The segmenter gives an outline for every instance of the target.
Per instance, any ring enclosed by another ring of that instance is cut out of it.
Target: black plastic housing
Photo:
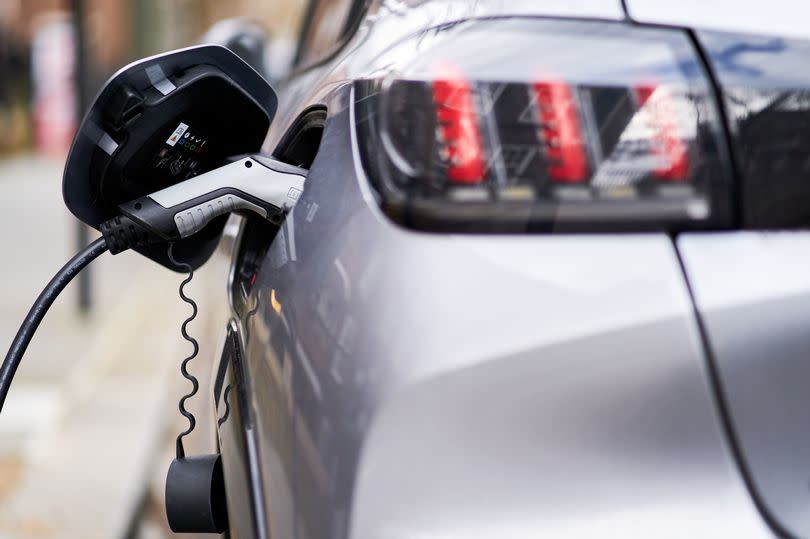
[[[108,81],[85,116],[73,142],[64,172],[63,194],[66,205],[77,218],[98,229],[101,223],[119,214],[118,206],[222,165],[228,156],[253,152],[260,149],[277,107],[277,97],[267,81],[236,55],[224,47],[205,45],[172,52],[138,61],[122,69]],[[176,242],[174,256],[196,268],[206,261],[216,246],[226,217],[222,216],[196,235]],[[157,244],[136,248],[139,252],[171,269],[175,269],[166,257],[166,245]]]
[[[167,517],[170,527],[174,533],[222,533],[228,528],[228,518],[221,458],[219,454],[197,456],[175,459],[170,466],[167,476],[165,493]]]

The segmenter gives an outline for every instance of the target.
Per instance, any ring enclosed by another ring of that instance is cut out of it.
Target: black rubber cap
[[[170,466],[167,476],[165,496],[168,521],[172,531],[176,533],[222,533],[228,528],[228,520],[221,460],[220,454],[213,454],[175,459]]]

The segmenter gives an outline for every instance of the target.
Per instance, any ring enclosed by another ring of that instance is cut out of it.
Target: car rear
[[[807,370],[806,293],[810,281],[801,267],[808,235],[798,232],[760,232],[803,227],[804,223],[803,91],[781,96],[789,86],[738,68],[728,36],[660,23],[646,25],[595,13],[582,21],[542,17],[557,12],[508,4],[488,13],[486,1],[454,12],[454,3],[374,6],[341,53],[289,80],[291,111],[322,104],[328,114],[303,197],[251,276],[260,315],[241,314],[242,340],[256,393],[276,393],[286,401],[283,426],[273,405],[255,407],[259,462],[281,462],[290,477],[263,474],[266,499],[291,499],[302,535],[363,538],[597,536],[606,535],[804,537],[806,478],[801,474],[810,406],[800,384]],[[746,72],[758,87],[727,82]],[[267,145],[282,140],[277,127]],[[796,58],[810,58],[798,44]]]

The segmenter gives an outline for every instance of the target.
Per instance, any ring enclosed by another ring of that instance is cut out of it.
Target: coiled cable
[[[168,246],[168,257],[172,264],[188,272],[188,276],[181,283],[179,287],[179,294],[182,300],[192,307],[192,314],[184,320],[181,326],[181,333],[184,339],[192,344],[193,350],[191,354],[182,361],[180,369],[183,376],[192,383],[192,389],[180,399],[178,407],[181,415],[187,419],[189,424],[187,429],[178,435],[176,441],[176,456],[179,460],[185,457],[183,438],[194,430],[196,423],[195,416],[185,408],[185,403],[198,392],[200,382],[187,369],[189,362],[199,354],[199,345],[197,340],[189,335],[187,328],[188,324],[195,319],[198,313],[197,303],[185,294],[185,287],[193,278],[193,268],[188,263],[180,262],[174,258],[173,252],[174,242]]]

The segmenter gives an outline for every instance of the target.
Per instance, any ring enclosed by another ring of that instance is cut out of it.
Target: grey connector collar
[[[268,218],[266,209],[250,202],[244,198],[233,194],[226,194],[216,198],[178,212],[174,214],[174,222],[181,239],[190,236],[198,232],[215,218],[221,215],[241,210],[249,210],[263,217]]]

